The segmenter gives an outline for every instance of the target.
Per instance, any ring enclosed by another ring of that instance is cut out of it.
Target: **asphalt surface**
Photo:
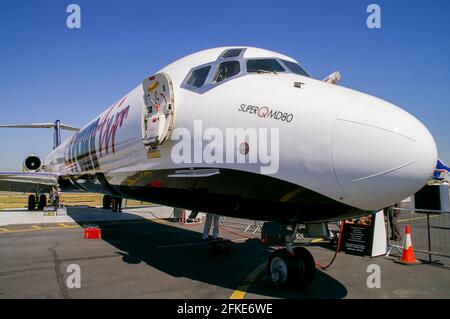
[[[257,235],[234,228],[222,228],[220,236],[231,240],[229,254],[211,254],[210,244],[201,240],[202,224],[192,225],[181,225],[165,220],[141,220],[106,222],[97,223],[102,227],[102,239],[84,239],[82,225],[73,224],[32,226],[28,225],[12,226],[0,232],[0,298],[231,298],[436,298],[450,298],[450,271],[446,266],[423,264],[415,266],[405,266],[395,263],[397,256],[373,258],[339,254],[333,265],[326,271],[318,270],[314,282],[304,290],[278,290],[266,285],[264,278],[264,270],[271,248],[261,243]],[[326,243],[319,243],[308,247],[318,262],[326,265],[334,255],[333,247]],[[381,288],[368,288],[366,281],[369,275],[366,268],[372,264],[379,265],[381,272]],[[77,264],[81,270],[81,288],[68,288],[66,282],[70,275],[67,269],[70,264]]]

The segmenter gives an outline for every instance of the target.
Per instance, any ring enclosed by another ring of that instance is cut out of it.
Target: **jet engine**
[[[33,155],[29,155],[25,160],[23,164],[23,170],[29,172],[36,172],[40,170],[42,165],[42,161],[41,160],[38,156]]]

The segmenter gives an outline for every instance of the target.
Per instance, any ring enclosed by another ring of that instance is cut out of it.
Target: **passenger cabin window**
[[[224,80],[240,73],[240,63],[237,61],[226,61],[228,62],[223,62],[219,64],[216,75],[214,79],[214,81],[218,83]]]
[[[291,72],[297,74],[308,77],[310,77],[310,75],[298,64],[294,62],[291,62],[286,60],[282,60],[284,64],[288,67]]]
[[[252,60],[248,60],[247,63],[247,72],[249,73],[253,73],[280,72],[284,72],[285,70],[277,60],[273,59],[254,59]]]
[[[242,49],[230,49],[226,51],[225,52],[222,56],[222,58],[227,58],[238,57],[241,53],[244,50]]]
[[[198,88],[202,86],[205,82],[209,73],[211,66],[206,66],[199,69],[193,71],[187,82],[186,81],[187,84]]]

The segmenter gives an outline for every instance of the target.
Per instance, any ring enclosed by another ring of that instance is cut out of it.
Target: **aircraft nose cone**
[[[405,111],[385,101],[368,96],[362,96],[354,99],[342,109],[336,118],[332,146],[333,162],[335,175],[344,195],[343,201],[365,210],[378,210],[407,197],[419,190],[432,177],[437,161],[437,151],[435,142],[429,131],[421,122]]]

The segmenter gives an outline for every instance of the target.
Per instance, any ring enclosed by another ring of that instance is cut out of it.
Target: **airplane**
[[[371,214],[405,198],[421,189],[433,175],[437,160],[436,144],[428,129],[417,119],[404,110],[382,99],[338,85],[341,73],[335,72],[323,80],[314,79],[294,58],[269,50],[246,46],[232,46],[203,50],[179,59],[146,78],[136,87],[118,100],[80,130],[60,122],[36,124],[27,127],[51,127],[55,129],[54,150],[43,160],[33,155],[24,161],[25,172],[0,172],[0,190],[31,191],[35,193],[86,191],[100,193],[108,196],[133,199],[240,218],[280,222],[286,229],[285,247],[274,251],[269,258],[269,274],[276,286],[305,285],[313,279],[315,268],[314,259],[307,249],[292,246],[293,235],[299,224],[339,220]],[[61,144],[59,135],[61,129],[78,131]],[[234,130],[235,134],[230,137],[226,133]],[[37,201],[31,196],[31,204]]]

